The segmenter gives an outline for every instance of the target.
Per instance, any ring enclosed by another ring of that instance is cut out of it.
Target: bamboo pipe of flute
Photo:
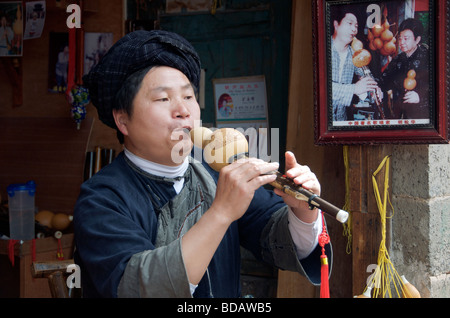
[[[245,136],[235,129],[229,128],[224,128],[213,131],[204,127],[197,127],[191,130],[190,135],[193,142],[197,147],[204,149],[204,156],[209,165],[215,170],[218,171],[226,165],[242,157],[248,157],[248,144]],[[278,171],[269,172],[277,175],[276,180],[270,184],[274,187],[299,200],[307,201],[311,209],[318,208],[342,223],[345,223],[348,219],[349,213],[335,206],[322,198],[299,185],[295,184],[293,180],[282,174]]]

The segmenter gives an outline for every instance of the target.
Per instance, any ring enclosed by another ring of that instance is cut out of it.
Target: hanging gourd
[[[407,76],[404,81],[404,88],[409,91],[414,89],[416,86],[416,78],[415,80],[416,73],[414,69],[412,69],[408,71]]]

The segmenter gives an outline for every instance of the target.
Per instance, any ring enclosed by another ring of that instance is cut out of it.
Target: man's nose
[[[180,99],[175,101],[174,110],[174,117],[178,117],[185,118],[190,116],[190,112],[188,108],[185,100]]]

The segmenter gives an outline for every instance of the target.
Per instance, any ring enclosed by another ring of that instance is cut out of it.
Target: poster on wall
[[[69,37],[67,33],[50,32],[49,37],[49,50],[48,73],[48,88],[49,92],[56,93],[63,93],[66,91],[67,85],[68,65],[69,59]]]
[[[270,162],[271,135],[268,129],[268,111],[265,78],[262,74],[258,76],[240,77],[213,79],[216,122],[217,128],[233,128],[238,130],[246,136],[249,146],[249,156],[254,157],[261,158]]]
[[[249,77],[222,78],[213,80],[215,105],[216,122],[251,121],[267,121],[267,103],[265,81],[265,76],[253,76]]]
[[[31,2],[26,2],[26,9],[25,14],[26,19],[24,36],[24,40],[37,38],[41,37],[45,21],[46,11],[45,1],[35,1]]]
[[[22,11],[23,13],[22,1],[14,1],[9,2],[0,2],[0,56],[22,56],[23,40],[23,24]]]
[[[85,32],[84,53],[84,74],[87,74],[98,62],[106,53],[113,44],[113,33],[103,33]]]
[[[193,12],[203,12],[211,10],[211,1],[207,0],[166,0],[166,13],[170,13]]]

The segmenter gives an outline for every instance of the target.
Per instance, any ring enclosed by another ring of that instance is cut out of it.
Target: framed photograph
[[[5,56],[13,57],[14,56],[22,56],[23,40],[23,12],[22,1],[12,1],[8,2],[0,2],[0,57]]]
[[[24,40],[37,38],[41,37],[45,22],[46,10],[46,1],[34,1],[32,2],[26,2],[25,5],[26,6],[25,17],[26,17],[25,22]]]
[[[449,34],[447,14],[450,0],[379,0],[355,0],[351,1],[335,0],[313,0],[314,75],[315,101],[315,144],[369,144],[392,143],[449,143],[448,66],[447,60],[449,51],[447,39]]]
[[[57,93],[64,94],[67,88],[68,80],[69,47],[69,34],[66,32],[49,32],[49,47],[48,70],[48,92],[53,93]]]
[[[113,33],[106,33],[84,32],[84,59],[83,66],[84,68],[83,75],[87,74],[98,62],[103,56],[110,48],[113,44]]]

